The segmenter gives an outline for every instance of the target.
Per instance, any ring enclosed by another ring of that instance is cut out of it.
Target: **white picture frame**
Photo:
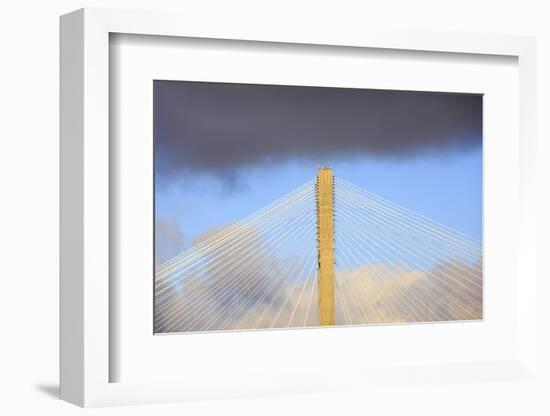
[[[207,27],[188,16],[170,14],[99,9],[83,9],[61,17],[61,374],[61,398],[81,406],[99,406],[188,400],[195,398],[247,396],[257,394],[312,392],[342,388],[341,379],[350,376],[349,369],[334,369],[334,376],[321,383],[314,371],[295,374],[284,368],[278,376],[235,381],[233,374],[220,374],[216,379],[195,377],[179,381],[111,382],[110,364],[117,359],[110,347],[110,311],[113,307],[109,277],[113,262],[109,252],[110,230],[110,172],[113,168],[109,153],[109,35],[113,33],[321,45],[337,47],[377,48],[446,53],[503,55],[517,58],[519,67],[519,182],[518,272],[522,276],[517,294],[518,316],[517,354],[506,360],[461,364],[445,363],[436,371],[448,372],[448,378],[464,377],[483,369],[521,380],[536,375],[536,313],[535,292],[537,273],[535,266],[536,246],[535,198],[537,190],[533,185],[535,172],[535,42],[533,38],[504,35],[382,31],[373,29],[347,33],[313,26],[306,32],[299,28],[278,26],[256,21],[230,22],[216,19]],[[396,376],[396,370],[381,368],[369,374],[355,375],[352,380],[371,383],[390,377],[407,378],[407,372]],[[420,371],[426,378],[435,370],[431,367]]]

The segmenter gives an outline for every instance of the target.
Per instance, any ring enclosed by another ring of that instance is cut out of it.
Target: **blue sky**
[[[482,146],[469,152],[452,152],[444,155],[430,154],[409,159],[397,159],[360,157],[347,161],[325,161],[321,163],[298,161],[290,161],[279,166],[246,168],[242,170],[237,184],[230,189],[217,177],[202,175],[192,178],[187,176],[158,185],[156,196],[156,217],[173,219],[179,228],[181,246],[169,252],[185,249],[195,237],[209,229],[234,222],[252,213],[315,177],[317,167],[322,164],[332,166],[336,176],[477,239],[482,238]]]

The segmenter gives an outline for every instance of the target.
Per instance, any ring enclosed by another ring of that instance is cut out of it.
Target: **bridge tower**
[[[324,167],[318,170],[316,181],[317,226],[318,252],[318,321],[319,325],[324,326],[335,325],[334,274],[334,180],[332,168]]]

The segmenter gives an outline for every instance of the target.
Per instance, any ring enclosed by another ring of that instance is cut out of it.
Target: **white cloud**
[[[252,247],[259,237],[253,228],[242,229],[241,248],[238,252],[224,249],[210,255],[216,258],[216,267],[203,268],[199,266],[187,273],[182,290],[173,289],[169,295],[175,303],[156,314],[156,326],[164,331],[173,332],[316,326],[317,322],[316,270],[308,276],[303,274],[298,282],[292,275],[285,279],[280,278],[279,262],[268,252],[242,248]],[[335,282],[336,321],[338,325],[351,324],[367,324],[478,319],[482,318],[481,262],[481,258],[477,263],[470,265],[457,261],[439,263],[427,271],[401,268],[382,264],[367,264],[351,269],[337,270]],[[205,237],[197,239],[204,242]]]
[[[185,249],[186,242],[183,234],[175,218],[171,217],[169,218],[157,216],[155,223],[155,253],[156,263],[158,264],[171,258]]]

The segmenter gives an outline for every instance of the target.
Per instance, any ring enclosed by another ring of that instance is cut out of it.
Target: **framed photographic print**
[[[251,22],[236,32],[228,21],[204,26],[190,18],[164,14],[87,9],[61,17],[61,206],[61,396],[83,407],[345,389],[365,382],[375,388],[381,380],[408,384],[413,367],[416,381],[430,379],[434,373],[448,381],[521,380],[531,377],[535,344],[533,291],[536,278],[530,259],[535,247],[529,180],[532,176],[534,132],[529,118],[534,108],[534,42],[531,38],[469,34],[384,33],[374,29],[355,35],[312,29],[307,36],[298,28],[278,28]]]

